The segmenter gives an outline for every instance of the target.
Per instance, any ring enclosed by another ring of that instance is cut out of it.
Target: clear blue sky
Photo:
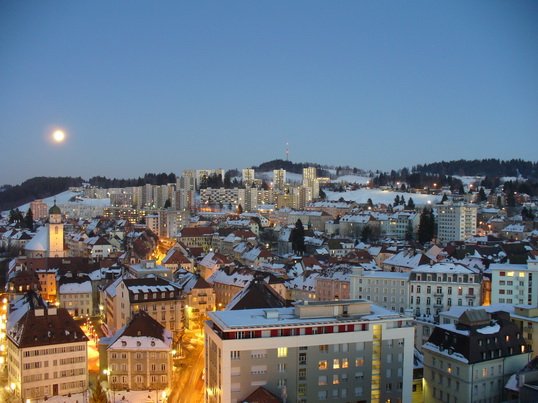
[[[192,1],[5,1],[0,2],[0,184],[15,184],[34,176],[83,176],[136,177],[147,172],[180,172],[184,169],[209,167],[242,168],[284,156],[285,144],[289,142],[291,160],[386,170],[439,160],[487,158],[538,160],[538,1]],[[66,129],[69,139],[59,147],[46,139],[56,126]]]

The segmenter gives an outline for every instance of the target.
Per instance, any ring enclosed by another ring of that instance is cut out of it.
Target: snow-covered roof
[[[68,283],[60,285],[58,292],[60,294],[83,294],[92,293],[92,288],[91,281],[85,281],[87,282],[77,283]]]
[[[48,241],[48,227],[40,227],[34,237],[25,245],[25,249],[29,251],[43,251],[41,252],[47,251],[49,246]]]

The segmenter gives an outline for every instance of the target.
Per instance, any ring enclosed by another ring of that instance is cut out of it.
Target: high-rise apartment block
[[[336,399],[340,401],[397,401],[410,402],[413,368],[413,329],[410,318],[384,309],[364,300],[342,300],[322,302],[301,302],[290,308],[276,308],[210,312],[205,330],[206,344],[206,402],[236,402],[241,401],[260,386],[287,401],[300,402],[310,402]]]
[[[286,183],[286,170],[282,169],[276,169],[278,170],[273,170],[273,189],[279,191],[284,191]]]
[[[453,204],[445,202],[445,204],[436,207],[437,235],[438,240],[442,243],[453,241],[462,241],[475,234],[477,225],[477,213],[478,207],[477,205],[462,203],[457,203]]]
[[[312,198],[315,199],[319,198],[319,182],[317,178],[317,168],[313,167],[303,168],[303,186],[311,189]]]
[[[245,186],[251,185],[254,182],[255,178],[255,170],[251,168],[247,168],[242,170],[242,181]]]

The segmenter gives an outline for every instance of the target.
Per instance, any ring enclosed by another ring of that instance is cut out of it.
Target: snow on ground
[[[338,200],[342,198],[347,201],[354,201],[358,203],[367,203],[368,199],[371,198],[374,204],[382,203],[385,204],[393,204],[397,194],[400,198],[403,195],[406,201],[411,197],[416,206],[429,204],[428,202],[435,204],[441,200],[442,196],[424,194],[400,192],[395,192],[386,190],[365,188],[352,191],[344,192],[325,191],[328,200]]]
[[[51,208],[56,200],[56,205],[77,205],[81,204],[94,206],[97,207],[106,207],[110,206],[110,198],[98,199],[89,198],[81,197],[81,192],[65,191],[59,194],[43,199],[43,201]],[[25,204],[20,206],[17,208],[24,213],[29,209],[30,203]],[[69,200],[74,197],[77,197],[76,201],[72,202]],[[4,215],[10,213],[7,211],[2,212]]]
[[[453,175],[452,177],[456,179],[458,179],[462,181],[463,185],[467,186],[470,184],[480,184],[481,182],[485,177],[483,176],[461,176]]]
[[[367,176],[349,175],[343,175],[345,176],[341,176],[331,182],[337,182],[335,183],[343,182],[361,184],[368,184],[369,182],[372,178],[366,177]]]

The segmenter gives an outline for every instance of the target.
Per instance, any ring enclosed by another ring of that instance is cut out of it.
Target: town
[[[538,401],[538,241],[537,198],[524,192],[525,179],[426,175],[417,180],[410,173],[387,175],[348,168],[330,169],[306,165],[299,174],[280,168],[262,172],[252,168],[229,171],[222,169],[184,170],[173,183],[103,188],[87,183],[43,200],[39,199],[4,213],[0,226],[4,287],[1,297],[0,350],[1,402],[309,402],[329,400],[347,402],[465,402]]]

